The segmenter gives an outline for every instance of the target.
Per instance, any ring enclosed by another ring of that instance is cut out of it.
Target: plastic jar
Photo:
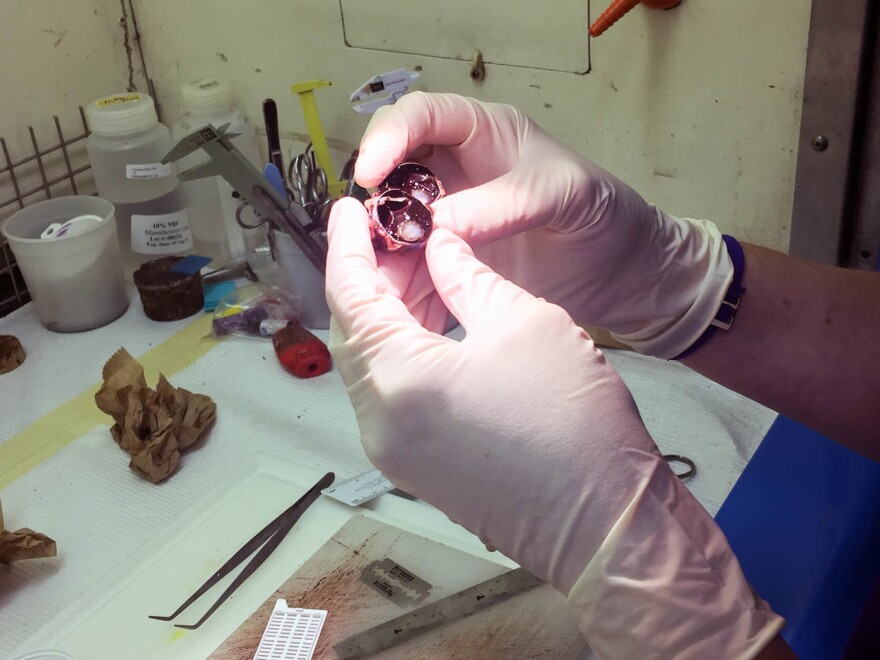
[[[265,230],[245,230],[237,222],[235,216],[239,201],[232,196],[233,188],[220,176],[182,182],[185,198],[189,209],[195,252],[213,258],[212,266],[220,266],[237,259],[243,259],[247,252],[266,242]],[[259,165],[260,159],[255,131],[242,112],[234,104],[230,86],[226,81],[214,78],[206,78],[184,84],[181,89],[183,105],[186,112],[172,127],[172,137],[175,144],[187,136],[209,124],[218,129],[228,124],[227,132],[238,135],[230,140],[255,167]],[[204,151],[199,150],[178,161],[181,172],[206,162],[209,158]]]
[[[123,314],[129,305],[121,263],[113,205],[105,199],[89,196],[65,196],[38,202],[18,211],[9,218],[2,228],[2,233],[12,250],[32,297],[39,320],[47,329],[57,332],[76,332],[90,330],[108,324]],[[85,217],[91,219],[63,236],[48,238],[40,238],[51,225]]]
[[[193,243],[186,203],[173,165],[160,163],[173,146],[169,129],[158,121],[153,100],[150,96],[137,93],[126,93],[101,98],[86,106],[86,115],[92,132],[85,143],[99,195],[114,204],[116,210],[117,228],[125,271],[128,276],[143,262],[168,255],[183,255],[191,252]]]

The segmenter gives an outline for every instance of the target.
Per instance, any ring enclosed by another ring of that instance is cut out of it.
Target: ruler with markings
[[[544,583],[524,569],[518,568],[414,610],[370,629],[347,638],[334,645],[334,649],[341,660],[357,658],[384,650],[422,634],[490,607]]]

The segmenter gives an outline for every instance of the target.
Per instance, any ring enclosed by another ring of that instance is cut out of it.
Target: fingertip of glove
[[[343,224],[350,224],[355,221],[360,220],[366,227],[367,223],[367,213],[365,207],[357,199],[350,197],[342,197],[333,204],[328,223],[328,235],[331,240]]]
[[[342,198],[333,205],[328,225],[328,247],[326,263],[326,274],[327,290],[331,291],[346,282],[371,276],[376,267],[376,261],[366,209],[357,200]]]
[[[363,204],[353,197],[342,197],[334,203],[331,213],[331,215],[350,214],[366,214],[366,210]]]
[[[395,105],[380,107],[373,115],[360,143],[358,156],[355,166],[355,181],[364,188],[378,186],[403,157],[401,151],[405,147],[406,129],[402,130],[396,125],[399,112]]]
[[[468,270],[472,267],[471,261],[475,259],[473,251],[465,241],[450,230],[442,228],[434,228],[426,248],[426,256],[431,272],[448,276]]]
[[[383,155],[377,153],[378,149],[368,147],[369,140],[365,140],[365,145],[362,147],[355,166],[355,180],[358,185],[365,188],[371,188],[380,184],[388,174],[393,166],[389,160]],[[375,152],[376,157],[373,156]]]
[[[431,236],[427,245],[427,250],[431,253],[442,252],[446,252],[450,250],[467,253],[473,255],[472,251],[468,245],[464,240],[448,229],[441,227],[435,227],[432,232]]]

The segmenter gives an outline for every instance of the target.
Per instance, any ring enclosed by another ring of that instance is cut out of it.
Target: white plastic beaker
[[[302,324],[311,329],[329,329],[330,311],[326,301],[324,276],[301,251],[290,236],[284,233],[275,231],[273,235],[277,265],[287,274],[289,283],[302,302],[302,315],[300,320]]]
[[[110,323],[125,312],[129,303],[120,256],[113,205],[105,199],[88,196],[69,196],[38,202],[17,212],[8,219],[1,231],[13,252],[35,306],[38,318],[47,329],[58,332],[74,332],[90,330]],[[56,238],[40,239],[41,233],[53,223],[61,223],[82,215],[95,215],[101,218],[100,222],[92,222],[81,232]]]

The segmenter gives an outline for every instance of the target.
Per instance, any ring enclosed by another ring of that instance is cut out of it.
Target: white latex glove
[[[696,341],[714,318],[733,278],[733,267],[718,229],[710,222],[675,218],[646,203],[633,189],[556,141],[514,107],[485,103],[455,95],[415,92],[376,113],[362,141],[356,168],[356,180],[365,187],[377,185],[395,165],[414,154],[433,171],[451,194],[435,203],[435,222],[464,238],[473,246],[478,257],[508,279],[566,309],[578,323],[610,330],[614,337],[641,352],[663,358],[675,357]]]
[[[466,329],[461,343],[423,328],[379,272],[363,206],[348,198],[336,203],[330,218],[327,293],[332,314],[330,349],[350,395],[368,457],[392,482],[445,512],[449,517],[570,597],[587,640],[602,658],[732,658],[753,656],[777,633],[782,621],[751,591],[720,529],[669,469],[648,434],[628,389],[585,332],[559,307],[533,296],[478,262],[464,241],[438,228],[427,243],[426,263],[438,295]]]

